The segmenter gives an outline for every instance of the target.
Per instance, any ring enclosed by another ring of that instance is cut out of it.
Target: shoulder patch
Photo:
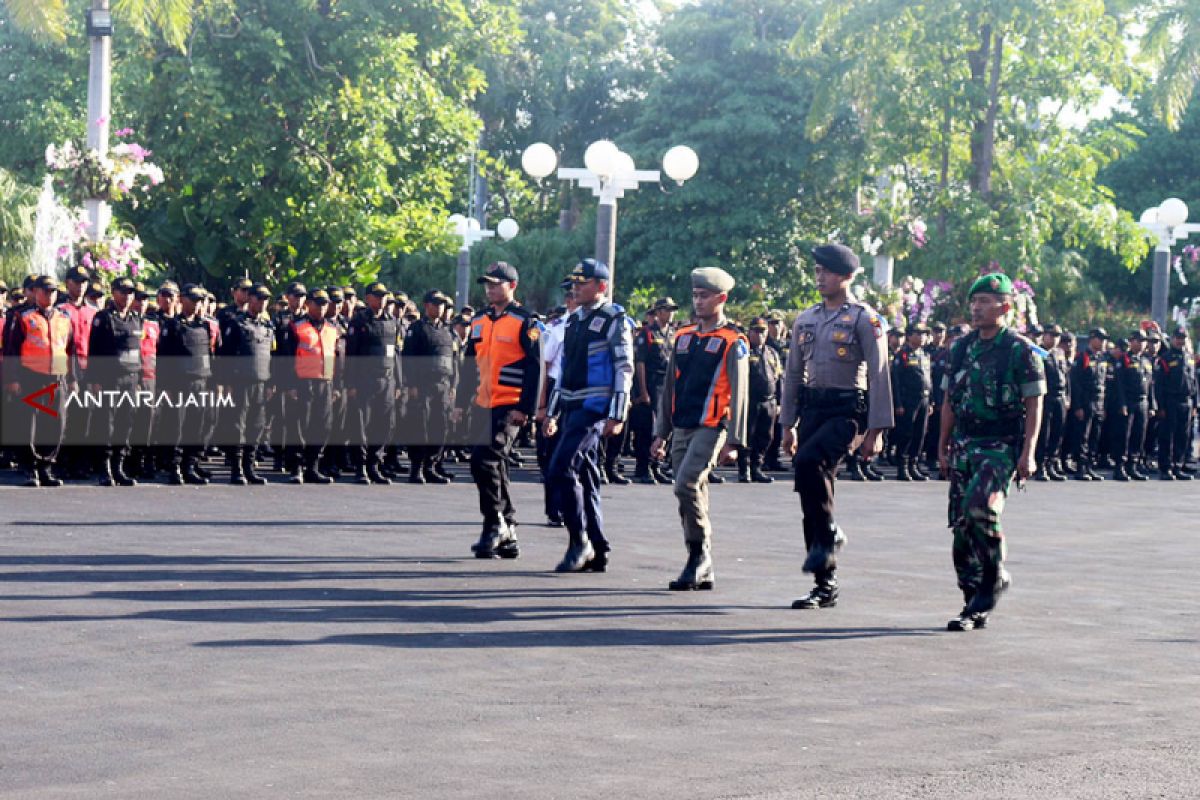
[[[527,334],[530,341],[535,342],[539,340],[541,335],[541,329],[536,326],[531,326],[528,331]]]
[[[749,352],[747,344],[745,340],[739,339],[736,346],[736,353],[739,360],[747,357]]]

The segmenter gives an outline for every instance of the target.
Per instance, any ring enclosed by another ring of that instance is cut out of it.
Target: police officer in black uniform
[[[1047,393],[1043,400],[1043,418],[1036,455],[1039,466],[1035,480],[1061,482],[1067,480],[1061,469],[1060,455],[1067,418],[1067,400],[1069,389],[1069,366],[1067,358],[1059,343],[1062,331],[1058,325],[1051,323],[1042,328],[1041,345],[1046,354],[1043,359],[1047,385]]]
[[[222,315],[221,340],[217,362],[220,383],[229,388],[234,404],[231,413],[231,443],[228,448],[232,485],[263,485],[267,480],[256,473],[255,453],[265,431],[267,406],[272,392],[272,356],[275,340],[275,330],[266,309],[272,298],[269,288],[257,283],[247,291],[249,298],[245,309]]]
[[[189,284],[182,289],[180,315],[162,320],[158,350],[158,381],[176,404],[166,410],[166,431],[174,443],[168,473],[168,484],[206,485],[208,480],[196,471],[204,450],[201,433],[206,409],[198,404],[187,404],[188,397],[207,392],[212,372],[211,356],[214,346],[211,328],[201,313],[201,305],[207,301],[207,292],[201,287]]]
[[[1153,411],[1153,363],[1144,357],[1143,352],[1145,338],[1141,331],[1135,331],[1128,340],[1120,340],[1114,352],[1114,418],[1112,454],[1114,460],[1113,479],[1118,481],[1147,480],[1148,476],[1139,470],[1138,463],[1143,444],[1148,417]]]
[[[107,390],[121,392],[96,415],[95,420],[101,425],[104,438],[101,444],[100,486],[136,486],[136,481],[124,472],[125,460],[129,453],[136,412],[134,398],[141,384],[141,341],[143,334],[143,320],[141,315],[131,309],[136,287],[129,277],[121,277],[113,281],[110,287],[112,297],[107,307],[95,315],[90,333],[88,382],[93,391]]]
[[[644,484],[671,483],[670,479],[663,474],[660,464],[652,459],[651,446],[654,436],[655,419],[670,359],[672,342],[671,319],[678,306],[672,298],[664,297],[657,300],[651,308],[651,323],[638,332],[634,340],[634,398],[629,414],[629,434],[632,438],[635,458],[634,480]]]
[[[298,415],[290,413],[294,408],[289,408],[290,401],[283,387],[279,386],[280,379],[292,365],[288,364],[277,367],[274,371],[277,386],[268,410],[271,439],[274,450],[274,470],[294,472],[300,456],[296,446],[299,442]],[[272,320],[275,332],[274,356],[279,359],[284,351],[294,351],[294,346],[291,342],[293,324],[304,312],[304,305],[308,291],[303,283],[291,282],[285,292],[286,308],[279,311]]]
[[[782,376],[783,366],[776,351],[766,344],[767,322],[764,317],[755,317],[748,327],[749,355],[748,430],[748,446],[739,447],[738,463],[739,483],[774,483],[774,478],[762,472],[763,462],[772,439],[774,426],[779,412],[777,393]]]
[[[1071,397],[1071,452],[1076,461],[1075,479],[1085,481],[1102,481],[1102,477],[1095,472],[1093,462],[1097,451],[1105,406],[1105,392],[1109,362],[1105,352],[1105,343],[1108,339],[1106,331],[1100,327],[1089,332],[1089,346],[1077,355],[1069,374]]]
[[[1186,348],[1188,335],[1187,330],[1181,327],[1172,332],[1169,346],[1161,351],[1156,364],[1154,380],[1159,422],[1159,457],[1160,476],[1162,480],[1192,480],[1192,475],[1183,470],[1194,401],[1197,389],[1194,365]]]
[[[924,338],[929,331],[922,323],[911,323],[905,330],[905,342],[892,359],[891,378],[895,402],[895,422],[894,440],[898,465],[897,481],[926,481],[929,477],[920,470],[920,463],[929,415],[929,405],[932,386],[932,373],[930,359],[924,347]]]
[[[437,290],[430,290],[423,298],[424,316],[409,327],[403,346],[405,382],[409,395],[409,412],[421,427],[413,433],[422,436],[423,442],[408,447],[411,463],[409,483],[450,483],[451,477],[444,469],[440,457],[446,442],[449,410],[453,404],[453,388],[457,382],[455,333],[444,319],[444,311],[450,303],[449,297]]]
[[[356,438],[354,444],[356,479],[358,483],[386,485],[392,481],[382,473],[382,450],[392,439],[399,371],[400,323],[388,309],[389,289],[377,281],[366,288],[366,305],[358,308],[349,322],[346,340],[346,386]]]

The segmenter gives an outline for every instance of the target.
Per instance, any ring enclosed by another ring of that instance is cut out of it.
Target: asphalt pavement
[[[946,526],[946,484],[838,484],[839,520],[851,538],[842,558],[840,604],[822,611],[792,611],[790,601],[806,592],[798,504],[787,483],[712,487],[717,586],[714,592],[667,592],[686,557],[670,487],[605,487],[605,515],[615,550],[608,574],[558,575],[551,571],[565,547],[565,533],[542,526],[539,484],[517,485],[522,558],[480,562],[468,550],[480,529],[474,489],[461,481],[451,486],[71,487],[54,490],[0,486],[0,798],[841,798],[946,797],[1183,798],[1200,796],[1200,522],[1200,484],[1035,484],[1011,497],[1005,517],[1014,585],[983,632],[948,634],[943,625],[959,609]]]

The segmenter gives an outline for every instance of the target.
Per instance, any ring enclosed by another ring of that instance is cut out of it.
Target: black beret
[[[826,244],[814,248],[811,252],[816,263],[829,271],[843,275],[852,275],[860,269],[859,257],[849,248],[840,244]]]

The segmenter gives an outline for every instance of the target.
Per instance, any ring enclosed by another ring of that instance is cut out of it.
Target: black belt
[[[997,420],[989,421],[961,420],[961,429],[964,434],[971,437],[1004,438],[1021,438],[1024,434],[1024,420],[1019,418],[1014,420]]]

